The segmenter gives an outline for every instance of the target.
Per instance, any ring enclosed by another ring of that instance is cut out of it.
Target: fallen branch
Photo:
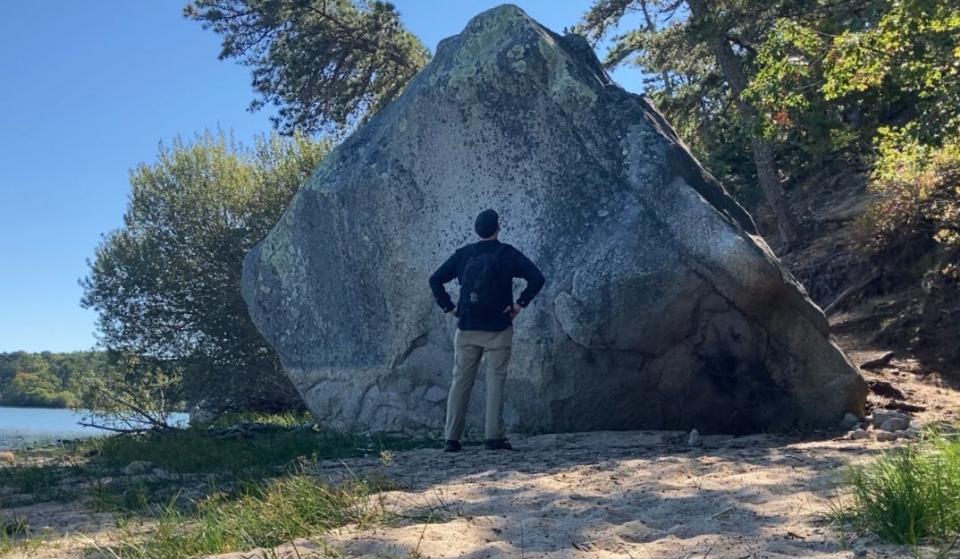
[[[860,369],[869,370],[881,368],[889,364],[895,354],[893,351],[888,351],[880,357],[866,362],[860,365]]]
[[[868,384],[870,391],[876,395],[894,400],[905,400],[906,398],[903,392],[890,383],[885,381],[871,380]]]
[[[146,432],[151,429],[147,427],[139,428],[128,427],[130,428],[124,428],[112,427],[101,424],[80,420],[77,424],[84,427],[89,427],[103,430],[118,433],[130,434]]]
[[[832,315],[838,308],[841,305],[858,294],[871,284],[874,281],[880,277],[880,274],[873,274],[866,279],[848,288],[842,292],[829,304],[823,309],[824,314],[828,316]]]
[[[927,408],[924,406],[895,401],[884,404],[884,409],[897,410],[907,412],[919,412],[926,411]]]

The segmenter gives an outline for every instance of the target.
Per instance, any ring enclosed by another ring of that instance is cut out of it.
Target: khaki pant
[[[472,330],[457,330],[454,339],[455,350],[454,355],[455,360],[452,383],[448,397],[445,436],[446,440],[460,440],[464,429],[464,422],[471,393],[481,359],[485,356],[487,361],[486,378],[487,386],[485,420],[485,439],[504,439],[503,404],[503,392],[511,351],[513,329],[510,327],[500,332],[492,332]]]

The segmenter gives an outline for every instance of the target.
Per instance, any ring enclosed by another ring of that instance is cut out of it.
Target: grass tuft
[[[0,554],[4,554],[12,552],[16,550],[25,554],[33,551],[37,549],[41,540],[33,536],[33,532],[26,519],[16,515],[0,517]]]
[[[127,535],[119,546],[108,550],[110,555],[128,558],[177,559],[233,551],[249,550],[260,547],[271,548],[302,537],[315,536],[329,529],[350,524],[363,526],[391,519],[383,502],[372,497],[376,489],[367,483],[359,481],[336,487],[325,484],[310,476],[302,473],[279,478],[266,483],[246,485],[238,494],[213,493],[197,504],[195,511],[186,514],[181,507],[173,505],[166,507],[159,516],[156,526],[148,536]]]
[[[282,412],[263,412],[245,411],[243,412],[230,412],[222,415],[206,426],[217,428],[227,428],[242,424],[250,424],[267,425],[276,427],[291,428],[313,424],[313,417],[306,411],[298,412],[294,411]]]
[[[840,500],[835,512],[835,520],[850,525],[860,533],[872,532],[891,543],[915,545],[925,542],[947,543],[960,535],[960,439],[931,433],[925,442],[889,451],[870,464],[851,469],[848,475],[849,494]]]

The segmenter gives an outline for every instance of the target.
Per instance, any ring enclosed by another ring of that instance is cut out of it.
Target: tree
[[[608,67],[619,65],[629,58],[656,77],[650,81],[655,98],[668,115],[686,125],[680,127],[699,136],[699,152],[709,159],[714,151],[729,152],[729,141],[747,140],[756,175],[747,179],[756,180],[767,204],[775,217],[780,236],[788,248],[797,241],[796,219],[785,200],[775,160],[774,146],[760,132],[757,110],[743,94],[749,83],[750,75],[748,71],[755,53],[754,47],[774,21],[773,15],[789,2],[762,2],[747,0],[727,0],[709,3],[702,0],[598,0],[586,15],[583,27],[596,41],[607,35],[630,11],[640,11],[644,16],[645,25],[615,38],[615,45],[606,61]],[[718,122],[725,128],[718,131]]]
[[[107,366],[105,355],[101,352],[86,352],[54,353],[50,352],[30,353],[20,351],[11,353],[0,353],[0,403],[14,405],[57,407],[69,407],[77,404],[82,384],[87,378],[97,376],[103,373]]]
[[[742,95],[749,82],[743,67],[743,63],[733,49],[728,38],[728,32],[717,12],[712,11],[704,0],[687,0],[693,20],[693,24],[701,26],[705,38],[737,103],[740,112],[746,122],[752,125],[759,119],[755,107]],[[786,203],[775,164],[773,145],[760,133],[754,132],[750,139],[758,181],[766,202],[776,217],[777,223],[781,237],[788,249],[797,242],[797,227],[794,216]]]
[[[870,205],[857,222],[860,246],[869,266],[884,278],[882,289],[888,297],[898,291],[910,292],[898,314],[875,334],[879,341],[910,349],[939,363],[934,367],[955,370],[960,354],[956,338],[960,325],[960,169],[960,0],[867,0],[836,9],[792,13],[778,19],[757,51],[754,79],[745,93],[767,118],[763,128],[768,138],[805,137],[812,139],[799,144],[801,152],[814,159],[818,142],[830,144],[861,160],[869,170]],[[785,115],[777,121],[769,115]]]
[[[64,389],[53,375],[45,371],[36,373],[22,372],[16,373],[4,390],[0,402],[7,405],[24,406],[55,407],[69,407],[76,404],[76,396],[69,391]]]
[[[275,126],[285,133],[298,131],[309,134],[321,131],[345,131],[357,121],[378,111],[398,95],[429,59],[429,52],[417,38],[405,30],[394,7],[387,2],[358,0],[195,0],[184,9],[185,16],[201,23],[223,37],[220,59],[236,59],[253,69],[252,86],[261,97],[252,101],[251,110],[257,110],[268,104],[279,106],[278,116],[273,119]]]
[[[873,250],[888,246],[901,251],[900,242],[918,236],[932,237],[927,228],[943,239],[957,234],[948,225],[957,208],[954,187],[960,132],[960,1],[912,0],[860,2],[854,9],[826,13],[814,11],[779,18],[757,52],[755,76],[745,94],[767,115],[765,130],[769,138],[787,131],[804,129],[817,138],[861,136],[876,149],[864,151],[870,160],[874,204],[862,224]],[[768,115],[787,115],[775,122]],[[817,148],[805,144],[805,150],[810,154]]]
[[[277,409],[301,405],[298,396],[282,371],[277,356],[252,324],[239,289],[243,258],[250,248],[262,239],[282,213],[294,193],[331,147],[328,141],[314,142],[305,137],[259,139],[252,150],[237,146],[224,135],[206,133],[189,143],[176,139],[170,149],[161,145],[158,159],[153,165],[141,164],[131,174],[132,192],[122,227],[108,235],[97,250],[88,275],[81,283],[85,291],[82,304],[97,311],[101,344],[109,351],[118,370],[113,387],[118,395],[123,384],[159,382],[163,389],[138,388],[136,393],[160,395],[169,405],[200,404],[213,409]],[[91,391],[95,406],[108,403],[102,390]]]
[[[790,117],[777,125],[767,122],[767,131],[774,132],[777,128],[826,127],[835,132],[850,122],[871,140],[882,127],[908,131],[910,138],[925,144],[938,145],[960,127],[960,68],[957,63],[960,45],[960,1],[924,0],[874,0],[861,3],[846,12],[811,12],[779,18],[758,51],[755,76],[746,94],[766,115],[785,114]],[[832,118],[813,123],[812,118],[817,113],[828,113]]]

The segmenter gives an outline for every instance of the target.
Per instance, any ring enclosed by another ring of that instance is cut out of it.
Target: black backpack
[[[471,247],[461,274],[459,280],[461,286],[457,313],[461,316],[470,316],[484,318],[496,317],[503,310],[502,303],[496,300],[496,284],[500,277],[503,263],[501,258],[506,246],[502,244],[497,250],[491,253],[480,253],[475,247]]]

